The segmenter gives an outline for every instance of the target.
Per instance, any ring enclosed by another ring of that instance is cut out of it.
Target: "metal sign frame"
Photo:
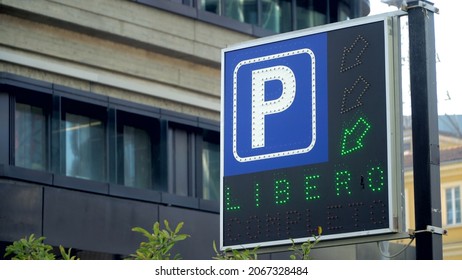
[[[385,57],[386,125],[387,166],[388,216],[388,224],[382,228],[370,230],[362,230],[324,235],[320,238],[324,246],[349,244],[402,238],[409,237],[405,231],[403,188],[404,182],[402,164],[402,116],[400,42],[400,31],[399,18],[407,13],[400,11],[374,16],[361,18],[273,36],[259,39],[234,45],[222,50],[222,93],[221,112],[220,181],[221,194],[220,209],[220,248],[241,249],[259,247],[274,247],[291,244],[291,238],[286,238],[253,242],[238,243],[229,245],[224,243],[224,211],[226,211],[226,195],[227,191],[224,185],[225,156],[225,130],[231,126],[235,129],[236,116],[231,123],[225,123],[229,118],[224,117],[228,112],[225,95],[226,90],[231,90],[225,88],[227,79],[236,79],[236,70],[231,78],[225,74],[227,65],[226,56],[229,53],[253,47],[325,33],[338,30],[346,30],[350,28],[372,23],[383,22],[384,30],[383,29]],[[297,243],[308,241],[313,239],[313,235],[308,235],[292,239]],[[237,156],[235,143],[233,146],[233,151],[237,162],[246,162],[245,158]],[[249,63],[249,59],[240,62],[240,66]],[[231,92],[236,95],[236,87]],[[271,59],[266,56],[259,59]],[[237,98],[233,98],[234,107]],[[249,160],[256,160],[251,156]],[[283,78],[279,78],[283,84]]]

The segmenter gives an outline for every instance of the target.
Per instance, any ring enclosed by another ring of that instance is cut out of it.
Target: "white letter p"
[[[265,116],[268,115],[282,112],[290,107],[294,100],[296,91],[296,86],[295,77],[293,71],[287,66],[280,65],[267,68],[260,69],[252,71],[252,149],[264,147],[265,145]],[[278,80],[282,83],[282,92],[279,98],[266,101],[265,98],[265,82],[271,81]]]

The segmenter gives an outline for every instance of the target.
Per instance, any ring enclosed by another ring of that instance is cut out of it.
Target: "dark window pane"
[[[326,14],[327,10],[326,3],[323,1],[307,0],[297,0],[296,7],[297,29],[301,29],[316,26],[327,23],[327,18]]]
[[[69,176],[102,181],[106,181],[106,156],[105,125],[102,120],[97,119],[86,116],[66,113],[65,118],[65,174]]]
[[[158,119],[126,112],[118,110],[117,115],[117,182],[122,185],[139,188],[162,190],[166,190],[165,181],[165,175],[166,164],[162,162],[163,158],[160,144],[161,134],[160,123]]]
[[[347,20],[351,18],[351,13],[350,8],[347,4],[343,2],[339,2],[338,7],[338,16],[337,21],[342,21]]]
[[[258,22],[257,4],[257,0],[232,1],[227,0],[225,6],[225,16],[232,18],[241,22],[252,24],[257,24]]]
[[[449,224],[447,225],[454,224],[454,218],[453,220],[454,210],[453,201],[452,188],[448,189],[446,189],[446,221],[447,219],[446,223]]]
[[[42,108],[20,103],[16,103],[15,116],[15,165],[22,167],[39,170],[47,170],[47,132],[46,117]]]
[[[283,0],[279,1],[269,0],[263,0],[261,3],[262,7],[261,8],[261,27],[266,29],[271,30],[277,33],[284,32],[292,30],[292,0]]]
[[[189,132],[184,130],[175,128],[171,128],[170,130],[172,142],[172,149],[171,166],[170,173],[172,177],[171,182],[171,192],[178,195],[187,196],[189,195],[189,182],[193,182],[190,177],[193,173],[188,171],[191,170],[192,172],[192,165],[191,161],[192,153],[191,144],[192,138]]]
[[[456,218],[455,219],[457,224],[460,224],[461,222],[461,204],[460,191],[460,187],[456,187],[455,190],[455,214]]]
[[[148,133],[144,130],[134,127],[125,125],[123,128],[123,168],[124,180],[123,184],[127,186],[142,188],[151,188],[152,184],[152,164],[151,139]]]
[[[193,0],[168,0],[175,3],[181,4],[192,7],[193,5]]]
[[[219,200],[220,196],[220,151],[219,144],[206,141],[203,142],[202,159],[202,173],[203,183],[202,198],[206,199],[215,200]]]
[[[217,14],[220,14],[220,9],[221,1],[219,0],[198,0],[200,9]]]

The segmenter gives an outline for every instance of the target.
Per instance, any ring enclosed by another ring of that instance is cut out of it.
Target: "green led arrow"
[[[344,129],[342,138],[341,147],[341,155],[346,155],[351,153],[360,149],[364,146],[363,144],[363,140],[365,136],[369,130],[371,126],[364,118],[360,117],[353,126],[352,128],[348,129],[349,128]]]

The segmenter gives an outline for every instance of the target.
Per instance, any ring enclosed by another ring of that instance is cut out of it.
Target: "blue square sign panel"
[[[325,32],[308,37],[296,38],[227,52],[224,58],[226,62],[224,89],[224,120],[226,125],[224,132],[224,151],[226,160],[224,164],[224,175],[229,176],[327,161],[328,155],[327,143],[328,137],[327,104],[327,37]]]

